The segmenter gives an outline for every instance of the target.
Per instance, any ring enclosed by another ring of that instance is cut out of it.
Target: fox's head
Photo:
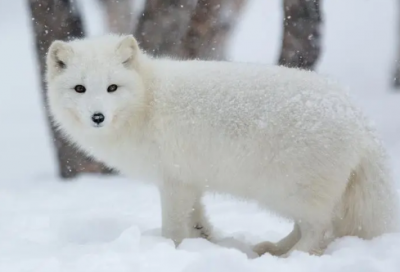
[[[83,134],[113,133],[119,128],[127,125],[143,106],[146,98],[144,83],[140,74],[140,63],[139,59],[142,54],[134,37],[130,35],[126,36],[108,35],[98,38],[76,40],[68,42],[54,41],[49,48],[47,58],[47,96],[51,114],[55,122],[69,132],[74,131]]]

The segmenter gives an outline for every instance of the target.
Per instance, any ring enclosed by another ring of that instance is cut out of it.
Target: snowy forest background
[[[96,35],[107,32],[133,33],[147,53],[158,55],[170,55],[186,58],[219,59],[287,65],[311,69],[336,79],[348,87],[355,100],[377,126],[391,157],[393,172],[400,189],[400,72],[397,63],[400,53],[400,3],[395,0],[107,0],[0,0],[0,66],[2,87],[0,91],[0,231],[0,271],[167,271],[320,271],[400,271],[400,235],[387,235],[371,241],[364,241],[354,238],[342,238],[328,249],[329,256],[314,257],[299,253],[286,260],[270,256],[253,259],[248,245],[264,240],[277,240],[289,232],[292,224],[260,209],[251,203],[243,203],[225,196],[207,196],[207,209],[222,241],[217,246],[201,240],[186,240],[176,251],[171,241],[160,237],[160,211],[158,194],[152,186],[116,175],[98,163],[90,161],[66,143],[49,125],[44,102],[42,78],[44,54],[52,40]]]

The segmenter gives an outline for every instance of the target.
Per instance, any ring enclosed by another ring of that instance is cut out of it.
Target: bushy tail
[[[386,165],[386,156],[382,148],[374,141],[368,151],[364,156],[357,167],[350,176],[348,186],[343,196],[342,203],[339,209],[338,218],[334,221],[334,226],[336,237],[351,235],[366,239],[370,239],[384,233],[395,232],[399,231],[399,219],[400,215],[399,202],[399,195]]]

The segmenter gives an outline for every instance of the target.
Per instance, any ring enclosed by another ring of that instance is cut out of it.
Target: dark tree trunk
[[[396,89],[400,89],[400,1],[396,1],[397,7],[397,12],[398,10],[397,17],[397,41],[396,39],[397,43],[396,47],[397,49],[396,56],[395,65],[393,73],[393,87]]]
[[[55,147],[57,156],[60,176],[64,178],[71,178],[80,173],[86,172],[95,173],[105,173],[110,171],[101,164],[90,159],[69,144],[67,142],[54,127],[51,121],[49,111],[47,105],[47,99],[45,93],[46,86],[44,81],[45,67],[45,57],[48,49],[52,41],[57,40],[69,40],[75,38],[79,38],[84,36],[83,26],[79,11],[74,0],[28,0],[31,14],[39,67],[41,80],[41,87],[43,91],[43,101],[45,106],[45,110]]]
[[[106,19],[109,32],[125,34],[131,33],[135,26],[136,22],[134,21],[133,10],[133,0],[98,0],[104,9]]]
[[[155,56],[164,56],[162,55],[176,56],[180,55],[182,38],[186,33],[193,9],[195,8],[196,0],[147,0],[142,14],[139,19],[138,25],[135,36],[141,47],[143,49],[148,53]]]
[[[392,83],[394,88],[396,89],[400,89],[400,62],[398,59],[395,63],[395,66],[393,79],[393,83]]]
[[[225,53],[226,45],[230,32],[234,29],[243,6],[246,1],[244,0],[199,0],[190,21],[189,28],[183,39],[183,44],[182,57],[192,59],[196,58],[203,59],[225,60]]]
[[[147,52],[155,56],[174,56],[187,59],[225,59],[225,51],[227,40],[237,21],[241,10],[246,0],[147,0],[143,13],[139,20],[138,26],[135,35],[138,40],[141,47]]]
[[[320,54],[321,40],[321,29],[322,18],[320,8],[320,0],[284,0],[284,29],[281,52],[278,64],[288,66],[313,70]]]

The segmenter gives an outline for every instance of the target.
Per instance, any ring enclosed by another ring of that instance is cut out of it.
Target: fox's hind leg
[[[276,256],[288,257],[293,251],[301,251],[306,252],[313,255],[322,255],[324,251],[327,246],[334,238],[331,236],[326,237],[327,231],[329,228],[320,227],[315,227],[315,225],[307,224],[309,223],[296,222],[292,231],[289,235],[285,237],[281,240],[276,243],[268,242],[262,242],[258,244],[253,247],[253,251],[257,253],[260,256],[266,253]]]
[[[299,241],[301,237],[300,226],[295,222],[293,229],[288,235],[276,243],[268,242],[269,241],[259,243],[253,247],[253,251],[259,255],[260,256],[266,253],[270,253],[272,255],[276,256],[280,256],[286,253]]]
[[[327,233],[332,231],[331,224],[325,224],[304,222],[300,222],[299,227],[301,238],[289,251],[282,255],[282,257],[287,257],[294,251],[301,251],[306,252],[312,255],[322,255],[327,246],[332,240],[332,236],[326,236]]]

